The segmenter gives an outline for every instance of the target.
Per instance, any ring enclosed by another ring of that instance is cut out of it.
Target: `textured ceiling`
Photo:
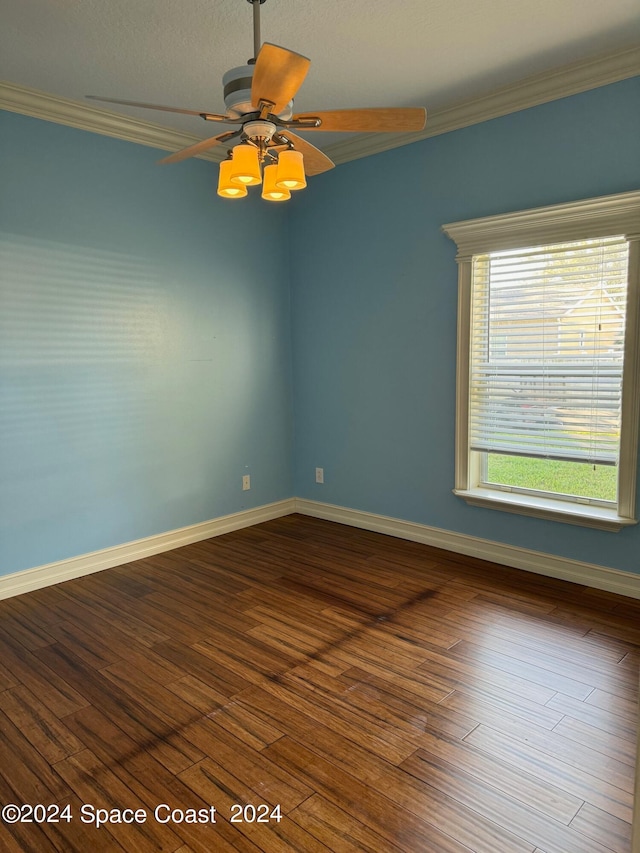
[[[262,38],[304,54],[313,60],[311,69],[296,100],[295,111],[335,108],[422,105],[433,110],[482,94],[535,73],[631,46],[640,42],[640,3],[636,0],[466,0],[304,0],[269,0],[261,6]],[[88,93],[224,113],[221,78],[227,69],[244,64],[252,54],[252,9],[246,0],[33,0],[2,0],[0,39],[0,79],[80,101]],[[104,105],[113,110],[205,137],[211,135],[211,126],[196,118]],[[315,133],[312,141],[321,148],[346,137],[342,135]]]

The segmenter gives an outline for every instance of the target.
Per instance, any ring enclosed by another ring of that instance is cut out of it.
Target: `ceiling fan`
[[[422,130],[426,121],[426,110],[422,108],[371,108],[293,113],[293,101],[309,70],[311,60],[295,52],[271,43],[260,44],[260,7],[266,0],[247,0],[253,7],[254,58],[246,64],[224,73],[223,82],[226,113],[222,114],[88,95],[87,98],[104,102],[197,116],[209,121],[233,125],[237,127],[191,145],[160,160],[161,164],[175,163],[236,139],[240,140],[221,163],[218,194],[228,198],[247,196],[247,186],[263,183],[262,197],[273,202],[290,199],[290,192],[306,186],[305,174],[313,176],[333,168],[335,164],[321,151],[293,131],[366,132],[409,132]]]

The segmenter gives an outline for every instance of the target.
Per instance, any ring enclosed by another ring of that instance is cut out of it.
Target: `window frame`
[[[458,286],[455,457],[455,493],[471,505],[613,531],[635,524],[636,480],[640,415],[640,241],[640,191],[619,194],[447,224],[441,230],[457,244]],[[481,453],[469,451],[469,398],[472,274],[473,257],[480,254],[610,236],[623,235],[629,243],[629,264],[623,371],[618,494],[615,509],[574,499],[542,497],[510,491],[506,488],[481,486]]]

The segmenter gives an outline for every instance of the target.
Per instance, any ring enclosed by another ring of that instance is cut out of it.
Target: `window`
[[[639,302],[640,276],[640,191],[614,196],[447,225],[443,229],[458,245],[459,285],[455,493],[471,504],[611,530],[634,524],[640,388]]]

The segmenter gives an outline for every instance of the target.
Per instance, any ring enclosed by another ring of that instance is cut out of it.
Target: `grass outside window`
[[[574,462],[496,454],[486,454],[486,478],[488,483],[508,486],[517,489],[536,490],[549,493],[616,502],[617,498],[617,488],[618,466],[594,465],[588,463]]]

